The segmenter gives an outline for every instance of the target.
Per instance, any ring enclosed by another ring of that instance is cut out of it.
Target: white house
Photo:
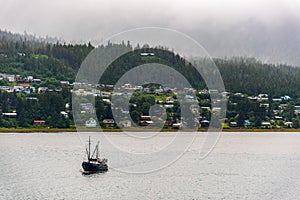
[[[130,120],[123,120],[125,121],[121,121],[120,120],[119,125],[124,128],[128,128],[132,126],[132,124]]]
[[[85,122],[85,126],[88,128],[95,128],[97,125],[97,121],[95,119],[91,118],[89,120]]]

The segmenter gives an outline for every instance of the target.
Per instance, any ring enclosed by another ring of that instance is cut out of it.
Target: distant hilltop
[[[28,34],[25,30],[23,34],[10,32],[11,31],[1,30],[0,28],[0,37],[1,41],[7,41],[16,42],[21,40],[24,41],[28,41],[32,43],[51,43],[62,42],[64,41],[60,38],[54,37],[48,37],[50,36],[43,37],[37,36],[34,34]]]

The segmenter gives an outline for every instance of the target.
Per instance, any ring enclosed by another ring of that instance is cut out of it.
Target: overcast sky
[[[0,0],[0,28],[15,32],[23,33],[26,29],[27,33],[34,33],[38,36],[47,36],[60,37],[67,41],[100,41],[116,33],[129,29],[148,26],[171,28],[186,33],[198,41],[214,56],[221,56],[244,55],[257,57],[265,61],[280,62],[299,64],[300,60],[298,55],[300,51],[300,0],[145,0],[30,0]]]

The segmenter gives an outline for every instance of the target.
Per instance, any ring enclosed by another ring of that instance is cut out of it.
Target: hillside
[[[295,97],[300,97],[300,70],[299,68],[286,65],[265,64],[252,58],[253,59],[245,58],[234,58],[229,60],[215,59],[216,66],[218,66],[223,78],[225,84],[226,90],[234,93],[239,92],[244,93],[250,95],[256,95],[260,93],[267,93],[271,95],[271,97],[278,97],[284,95],[289,95]]]
[[[94,47],[90,44],[75,44],[47,43],[30,37],[28,38],[13,34],[2,31],[0,39],[0,73],[13,74],[17,74],[23,76],[33,76],[43,80],[51,78],[58,80],[63,80],[74,81],[78,69],[84,59]],[[219,69],[223,78],[227,92],[239,92],[251,95],[255,95],[259,93],[267,93],[273,96],[289,95],[296,97],[300,97],[300,69],[286,65],[282,65],[266,64],[251,58],[233,58],[229,59],[215,59],[215,62]],[[145,49],[154,52],[155,56],[146,59],[140,56],[141,50],[134,51],[133,54],[128,54],[123,56],[114,62],[102,78],[101,82],[108,84],[113,84],[126,72],[133,67],[146,63],[152,63],[154,62],[172,66],[189,79],[193,86],[202,90],[205,86],[201,78],[195,71],[191,65],[186,65],[184,59],[170,51],[164,48]],[[119,44],[118,47],[125,48],[134,48],[129,44]],[[97,48],[114,48],[113,43],[106,46],[101,46]]]

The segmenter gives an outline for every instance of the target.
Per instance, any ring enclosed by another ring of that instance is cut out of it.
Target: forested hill
[[[74,80],[78,69],[83,60],[94,47],[90,44],[78,44],[74,45],[70,44],[52,43],[48,43],[32,38],[21,37],[20,35],[16,34],[2,33],[0,36],[0,73],[15,74],[26,76],[30,75],[41,79],[54,78],[58,80],[67,80],[71,81]]]
[[[233,92],[240,92],[251,95],[256,95],[259,93],[267,93],[273,97],[277,96],[278,97],[282,95],[288,95],[296,97],[300,97],[300,68],[284,65],[265,64],[252,58],[237,58],[228,60],[216,59],[215,58],[215,62],[218,67],[221,73],[227,90]]]
[[[37,36],[33,34],[28,34],[25,30],[23,34],[17,33],[13,33],[5,30],[1,30],[0,28],[0,35],[1,41],[5,41],[16,42],[21,40],[24,41],[28,41],[32,44],[52,43],[56,43],[56,42],[61,40],[56,37],[48,37],[50,36],[42,37],[37,37]]]
[[[52,78],[52,79],[74,81],[77,72],[83,60],[94,48],[91,44],[72,44],[48,43],[24,37],[18,37],[21,35],[11,35],[2,31],[0,35],[0,73],[15,74],[26,76],[30,75],[39,78],[43,81]],[[300,97],[300,68],[283,65],[265,64],[254,59],[244,58],[234,58],[230,59],[215,59],[215,62],[219,69],[223,78],[227,92],[239,92],[251,95],[256,95],[259,93],[267,93],[272,96],[289,95],[295,97]],[[136,51],[132,54],[129,54],[120,58],[112,64],[112,67],[117,67],[118,70],[107,71],[106,76],[102,79],[106,83],[115,82],[119,76],[123,74],[132,67],[149,62],[157,62],[168,65],[172,65],[177,70],[184,75],[199,89],[203,89],[204,85],[200,78],[195,75],[195,71],[190,65],[186,65],[183,59],[164,48],[159,48],[151,49],[147,48],[142,51]],[[113,47],[133,48],[129,43],[125,43],[116,45],[110,43],[106,46],[101,46],[97,48],[115,48]],[[144,51],[152,52],[156,55],[145,58],[139,54]],[[1,85],[8,84],[4,81],[0,81]]]

